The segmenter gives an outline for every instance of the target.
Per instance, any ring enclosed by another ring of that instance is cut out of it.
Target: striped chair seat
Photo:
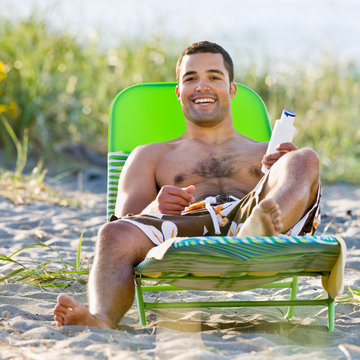
[[[318,276],[327,276],[333,268],[341,250],[340,244],[335,237],[325,236],[304,236],[300,237],[288,236],[262,237],[222,237],[212,236],[204,237],[178,238],[174,240],[170,240],[150,251],[145,259],[135,269],[136,274],[145,278],[149,278],[184,288],[204,290],[208,289],[237,291],[260,287],[272,282],[297,275]]]

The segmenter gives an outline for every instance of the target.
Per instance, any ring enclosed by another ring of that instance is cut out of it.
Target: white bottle
[[[276,152],[276,146],[282,143],[291,142],[295,133],[295,128],[293,124],[295,115],[291,110],[283,109],[282,115],[280,119],[276,120],[268,146],[266,153],[266,155]],[[269,171],[263,164],[261,171],[265,174]]]

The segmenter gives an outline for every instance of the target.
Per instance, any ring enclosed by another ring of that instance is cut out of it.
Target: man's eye
[[[194,77],[190,77],[185,79],[184,78],[184,82],[187,82],[195,80],[194,79]]]
[[[210,80],[220,80],[220,77],[216,76],[212,76],[211,75]]]

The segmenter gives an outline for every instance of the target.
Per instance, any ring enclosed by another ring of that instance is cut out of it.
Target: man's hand
[[[162,187],[156,198],[155,203],[157,203],[158,210],[163,214],[180,215],[183,210],[196,200],[194,198],[191,194],[195,189],[194,184],[184,188],[168,185]]]
[[[270,169],[277,160],[287,153],[298,149],[293,143],[287,142],[289,143],[285,143],[279,144],[276,148],[277,152],[271,154],[265,155],[264,156],[262,160],[262,164],[268,169]]]

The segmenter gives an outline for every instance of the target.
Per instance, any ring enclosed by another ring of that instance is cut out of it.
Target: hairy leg
[[[265,183],[259,198],[259,203],[253,210],[251,214],[239,231],[239,236],[269,236],[284,233],[297,223],[314,203],[316,199],[319,183],[319,162],[317,154],[311,149],[305,148],[300,150],[287,153],[274,164]]]
[[[309,208],[315,203],[319,184],[319,159],[317,154],[312,149],[304,148],[286,154],[273,165],[260,197],[260,204],[263,199],[271,199],[277,204],[281,213],[280,220],[282,224],[280,232],[284,233],[297,223],[304,215]]]
[[[104,225],[99,232],[95,253],[95,258],[89,279],[88,292],[89,308],[76,302],[72,297],[65,295],[58,296],[58,303],[54,310],[54,319],[58,325],[83,325],[101,327],[115,327],[126,312],[131,307],[134,297],[134,290],[133,267],[144,259],[147,253],[154,245],[143,232],[134,225],[119,221]]]

